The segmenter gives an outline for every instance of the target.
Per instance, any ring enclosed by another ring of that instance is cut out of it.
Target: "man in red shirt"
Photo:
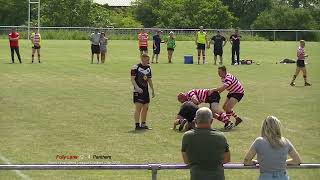
[[[19,51],[19,42],[18,44],[19,38],[19,33],[15,31],[17,30],[14,28],[12,28],[11,33],[8,34],[9,42],[11,51],[11,55],[12,63],[14,63],[14,50],[16,53],[20,63],[22,63]]]

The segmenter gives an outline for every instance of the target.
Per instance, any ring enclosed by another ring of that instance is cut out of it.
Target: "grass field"
[[[171,131],[172,123],[179,108],[179,104],[176,100],[176,93],[194,88],[208,88],[220,85],[216,67],[210,63],[203,65],[183,65],[183,55],[190,54],[196,55],[194,43],[179,41],[174,56],[174,64],[167,64],[165,48],[163,47],[159,64],[152,65],[153,75],[156,97],[151,101],[148,119],[154,130],[138,133],[134,132],[132,95],[129,71],[132,65],[138,62],[137,41],[110,41],[109,51],[107,63],[102,65],[89,64],[89,41],[42,41],[42,64],[29,64],[31,46],[28,41],[21,41],[21,52],[24,64],[10,64],[8,41],[0,39],[0,163],[73,163],[77,162],[104,163],[182,163],[180,150],[182,133]],[[225,61],[230,72],[236,75],[244,85],[246,92],[244,99],[236,108],[236,112],[246,121],[234,130],[225,133],[230,145],[232,162],[242,162],[245,153],[254,139],[259,135],[261,122],[268,115],[275,115],[282,121],[284,134],[296,147],[304,162],[319,163],[320,113],[320,43],[307,43],[306,51],[310,55],[308,69],[312,87],[304,87],[301,75],[297,79],[297,87],[290,87],[289,84],[296,65],[282,65],[274,63],[284,58],[295,58],[297,42],[241,42],[241,57],[260,61],[261,65],[239,66],[230,66],[230,44],[225,49]],[[85,180],[150,179],[150,171],[22,171],[22,173],[34,180]],[[255,180],[259,174],[257,170],[225,170],[227,180]],[[189,172],[185,170],[164,170],[158,172],[158,180],[184,180],[189,178]],[[292,179],[314,180],[319,178],[320,172],[317,168],[313,170],[288,170]],[[0,180],[9,180],[22,179],[16,171],[0,171]],[[72,155],[81,156],[82,160],[64,160],[56,159],[56,155]],[[93,159],[93,155],[113,156],[111,160]],[[221,128],[222,124],[215,121],[212,127]],[[208,60],[212,61],[211,51],[207,51]],[[222,93],[222,103],[226,94]]]

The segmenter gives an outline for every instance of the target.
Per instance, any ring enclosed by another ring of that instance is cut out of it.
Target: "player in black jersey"
[[[146,121],[149,104],[150,100],[148,87],[149,85],[152,91],[152,97],[156,96],[155,95],[152,80],[152,76],[151,69],[149,65],[149,62],[150,58],[148,55],[144,54],[142,55],[141,56],[141,61],[140,63],[133,66],[131,70],[131,81],[134,88],[133,93],[133,101],[135,105],[135,112],[134,116],[135,122],[135,126],[136,130],[145,129],[151,129],[146,125]],[[141,123],[140,125],[140,121],[141,119]]]

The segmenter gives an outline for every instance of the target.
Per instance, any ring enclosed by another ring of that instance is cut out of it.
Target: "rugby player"
[[[35,62],[34,61],[34,56],[37,51],[38,61],[40,63],[41,63],[40,58],[40,51],[41,45],[40,47],[41,41],[41,36],[38,30],[34,30],[36,31],[32,33],[30,37],[32,45],[33,45],[32,48],[32,59],[31,63]]]
[[[224,127],[227,131],[228,130],[232,129],[234,125],[233,124],[227,117],[225,113],[220,109],[219,105],[220,99],[220,95],[218,91],[210,91],[210,89],[193,89],[185,93],[179,93],[177,98],[179,102],[183,103],[187,101],[190,101],[195,104],[198,105],[202,103],[209,103],[211,109],[213,113],[214,118],[224,123]]]
[[[154,88],[153,88],[151,68],[150,69],[149,62],[150,58],[147,54],[143,54],[142,56],[141,54],[141,61],[140,63],[133,66],[131,70],[131,81],[134,88],[133,95],[133,101],[135,105],[135,112],[134,116],[135,122],[135,128],[136,130],[147,129],[151,129],[146,124],[147,113],[148,111],[150,99],[149,96],[148,84],[149,85],[152,91],[152,97],[155,97]],[[141,119],[141,123],[140,125],[140,121]]]
[[[148,34],[146,33],[144,28],[142,28],[141,31],[138,36],[138,41],[140,53],[140,55],[145,54],[149,53],[148,52]]]
[[[194,121],[193,123],[196,113],[196,112],[199,108],[197,105],[190,101],[185,101],[187,102],[182,103],[181,107],[178,113],[175,121],[174,122],[173,126],[173,130],[175,130],[177,125],[181,125],[179,127],[179,131],[182,131],[183,128],[188,121],[187,127],[184,129],[189,130],[194,128]]]
[[[305,48],[305,42],[304,40],[300,40],[300,45],[297,50],[297,57],[298,59],[296,63],[297,64],[296,71],[290,84],[291,86],[295,86],[295,82],[294,82],[297,76],[298,76],[301,70],[303,73],[303,77],[305,82],[305,86],[311,86],[311,84],[307,82],[307,71],[305,65],[305,58],[309,56],[306,54],[305,53],[304,46]]]
[[[227,96],[227,98],[223,106],[224,111],[226,112],[226,116],[227,116],[226,120],[229,121],[231,116],[232,116],[236,119],[235,126],[239,125],[242,121],[242,119],[236,115],[236,114],[233,110],[236,104],[240,102],[244,95],[244,89],[242,85],[238,79],[234,76],[232,74],[228,73],[225,66],[220,66],[218,69],[218,74],[220,77],[223,84],[221,87],[212,89],[211,92],[217,92],[221,93],[226,90],[229,92]]]

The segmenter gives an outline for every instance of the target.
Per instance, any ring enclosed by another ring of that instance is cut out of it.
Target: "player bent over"
[[[307,82],[307,71],[305,65],[305,58],[309,56],[305,54],[304,46],[305,48],[305,42],[304,40],[300,40],[300,45],[297,50],[297,58],[298,58],[297,62],[297,66],[296,71],[290,84],[291,86],[295,86],[295,82],[294,82],[297,76],[299,75],[300,71],[304,72],[303,73],[304,80],[305,82],[305,86],[311,86],[311,84]]]
[[[135,122],[135,128],[136,130],[147,129],[151,129],[146,124],[147,113],[148,111],[150,101],[148,87],[149,85],[152,91],[152,97],[154,97],[155,96],[154,91],[152,80],[152,76],[151,69],[149,65],[149,62],[150,58],[147,54],[143,54],[142,56],[141,54],[141,62],[138,64],[134,65],[132,69],[131,70],[131,81],[134,88],[133,97],[133,101],[135,105],[135,112],[134,116]],[[140,125],[140,121],[141,119],[141,123]]]
[[[175,130],[177,125],[180,125],[178,130],[181,131],[183,130],[183,128],[187,122],[187,125],[186,130],[189,130],[194,128],[194,123],[193,121],[195,117],[196,113],[196,112],[199,108],[197,105],[190,101],[187,101],[182,104],[180,109],[178,113],[175,121],[174,122],[173,126],[173,130]]]
[[[238,102],[240,102],[244,95],[244,89],[242,85],[238,79],[234,76],[232,74],[228,73],[225,66],[220,66],[218,69],[218,73],[223,83],[223,86],[211,90],[212,92],[216,91],[220,93],[226,90],[229,91],[227,98],[223,106],[223,108],[226,113],[226,121],[229,121],[231,116],[232,116],[236,119],[235,126],[239,125],[242,121],[242,119],[236,115],[236,114],[233,109]]]
[[[233,124],[227,117],[225,113],[221,110],[219,106],[220,98],[220,94],[216,91],[211,91],[208,89],[193,89],[185,93],[179,93],[178,96],[178,101],[182,103],[187,102],[185,101],[190,101],[197,105],[201,104],[202,103],[209,103],[210,105],[210,109],[212,110],[214,118],[224,123],[224,127],[227,131],[228,130],[232,129],[234,125]]]

